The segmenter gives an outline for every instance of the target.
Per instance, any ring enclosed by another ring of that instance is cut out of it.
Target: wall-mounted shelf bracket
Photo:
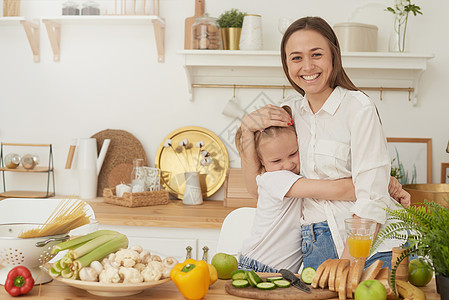
[[[51,20],[45,19],[42,20],[46,27],[53,53],[53,59],[56,63],[60,61],[60,47],[61,31],[61,27],[60,23]]]
[[[158,62],[162,64],[165,60],[165,48],[164,44],[165,28],[165,23],[163,19],[159,18],[152,20],[154,29],[155,39],[157,48],[158,56]]]
[[[29,43],[33,54],[33,58],[34,62],[40,62],[40,22],[33,22],[25,20],[19,20],[22,25],[24,29]]]

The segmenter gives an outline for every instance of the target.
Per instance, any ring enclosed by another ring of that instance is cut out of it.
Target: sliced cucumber
[[[263,279],[253,270],[249,271],[251,272],[255,280],[256,284],[259,283],[263,282]]]
[[[271,282],[278,280],[283,280],[283,277],[279,276],[280,277],[270,277],[266,278],[266,281]]]
[[[232,283],[232,285],[238,288],[244,288],[249,286],[249,282],[246,280],[233,280]]]
[[[242,270],[236,270],[232,272],[231,275],[232,280],[246,280],[246,272],[248,271]]]
[[[257,288],[264,290],[271,290],[276,288],[276,285],[274,283],[270,282],[262,282],[257,284]]]
[[[315,269],[311,267],[306,267],[301,273],[301,279],[304,283],[309,284],[311,284],[314,276],[315,276],[316,271]]]
[[[259,283],[257,282],[256,281],[252,272],[248,271],[247,273],[246,271],[246,278],[249,283],[252,287],[257,287],[255,286]]]
[[[290,282],[289,282],[286,280],[276,280],[272,282],[278,287],[283,288],[288,288],[290,286]]]

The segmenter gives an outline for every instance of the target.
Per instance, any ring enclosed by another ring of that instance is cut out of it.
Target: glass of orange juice
[[[376,223],[374,220],[362,218],[350,218],[345,220],[345,227],[347,236],[350,255],[356,259],[363,257],[368,257],[370,248],[374,235],[376,227]]]

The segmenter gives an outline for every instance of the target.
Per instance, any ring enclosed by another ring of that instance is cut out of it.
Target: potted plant
[[[220,15],[217,21],[220,27],[223,44],[223,50],[239,50],[239,43],[241,31],[242,30],[243,20],[245,13],[241,12],[235,8],[230,10],[226,11]]]
[[[373,242],[372,251],[386,239],[394,239],[403,240],[405,250],[399,258],[395,266],[393,266],[390,279],[392,289],[395,290],[395,276],[397,267],[402,260],[412,254],[425,258],[432,267],[436,274],[437,288],[442,300],[449,300],[449,199],[444,199],[448,206],[443,206],[438,203],[425,200],[424,203],[416,203],[416,205],[409,207],[399,205],[401,209],[394,210],[386,209],[390,216],[390,218],[399,221],[389,225],[381,231]],[[410,234],[403,234],[407,232]]]

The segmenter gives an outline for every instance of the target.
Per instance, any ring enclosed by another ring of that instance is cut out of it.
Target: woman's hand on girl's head
[[[243,131],[248,131],[253,132],[261,130],[273,126],[282,126],[286,127],[293,124],[293,120],[287,112],[283,108],[269,104],[243,117],[241,127]]]

